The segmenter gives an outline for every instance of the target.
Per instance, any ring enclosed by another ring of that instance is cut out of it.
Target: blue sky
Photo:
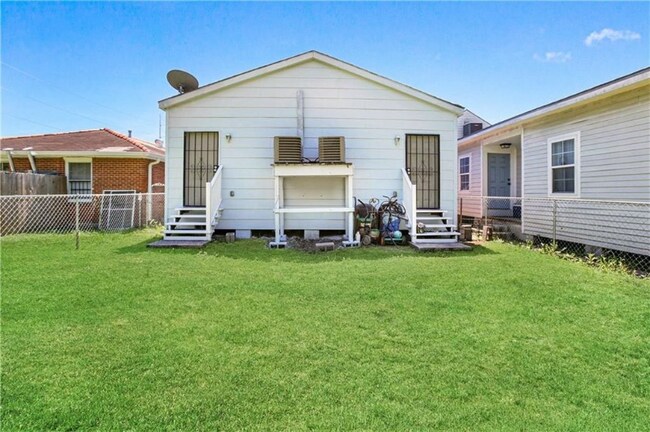
[[[304,3],[178,3],[95,2],[15,3],[1,2],[2,136],[108,127],[124,132],[131,128],[136,136],[150,140],[158,138],[159,112],[156,101],[175,94],[164,78],[168,69],[179,68],[192,72],[204,84],[312,49],[323,52],[469,108],[492,123],[650,65],[650,2],[544,3],[534,2]]]

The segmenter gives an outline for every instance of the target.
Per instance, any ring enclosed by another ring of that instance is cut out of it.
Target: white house
[[[408,222],[404,225],[414,241],[456,242],[455,221],[457,191],[457,118],[463,111],[462,107],[321,53],[312,51],[237,75],[161,101],[158,106],[166,112],[166,210],[167,226],[165,238],[210,238],[214,229],[237,231],[238,237],[249,237],[252,231],[275,230],[277,244],[282,244],[285,230],[328,230],[345,231],[349,241],[353,240],[353,196],[364,201],[396,193],[407,209]],[[344,137],[344,159],[331,163],[316,162],[320,137]],[[277,163],[274,151],[276,137],[287,137],[302,145],[303,160]]]
[[[458,144],[459,190],[464,216],[521,218],[521,230],[525,235],[553,238],[570,242],[640,254],[650,255],[650,67],[524,113],[460,139]]]

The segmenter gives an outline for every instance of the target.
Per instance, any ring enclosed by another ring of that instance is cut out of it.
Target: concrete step
[[[203,242],[207,242],[211,240],[206,236],[168,236],[166,235],[163,240],[164,241],[190,241]]]
[[[210,241],[206,239],[198,239],[192,238],[188,240],[180,240],[175,238],[173,239],[167,239],[159,240],[155,242],[149,244],[148,247],[153,248],[199,248],[204,246]]]
[[[455,240],[428,240],[424,241],[409,242],[411,246],[420,251],[435,250],[471,250],[471,247]]]

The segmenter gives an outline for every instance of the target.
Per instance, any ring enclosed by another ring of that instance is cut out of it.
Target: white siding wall
[[[273,155],[273,137],[279,135],[296,135],[296,92],[302,89],[304,96],[305,157],[315,156],[318,136],[341,135],[346,137],[346,160],[354,164],[354,194],[365,201],[372,196],[388,195],[395,191],[402,195],[401,169],[404,165],[406,133],[440,134],[441,152],[441,207],[454,214],[457,184],[456,115],[411,97],[320,62],[313,60],[293,67],[275,72],[169,109],[167,113],[167,211],[182,205],[183,137],[184,131],[220,131],[220,163],[223,167],[224,212],[218,227],[222,229],[272,229],[274,200]],[[340,189],[330,180],[289,181],[287,205],[295,205],[303,192],[310,204],[334,202],[342,198]],[[335,215],[319,224],[310,216],[295,215],[288,219],[287,229],[343,229],[343,219]],[[318,190],[321,185],[331,190],[330,194],[322,195]],[[225,140],[225,134],[232,134],[231,143]],[[395,145],[395,136],[401,136],[399,144]],[[305,187],[302,193],[297,185]],[[228,195],[234,190],[234,198]]]
[[[568,114],[553,117],[541,123],[525,127],[525,195],[530,196],[548,196],[548,179],[547,140],[553,137],[575,132],[581,132],[580,156],[581,198],[588,199],[650,201],[650,112],[650,87],[647,86],[630,92],[624,93]]]
[[[458,150],[458,159],[466,156],[470,156],[470,189],[461,191],[460,188],[460,176],[459,179],[459,198],[463,198],[463,216],[481,217],[481,178],[482,156],[480,141]]]
[[[548,197],[548,169],[547,140],[553,137],[580,131],[580,199],[650,202],[650,86],[645,87],[617,95],[586,107],[525,127],[524,174],[524,194],[528,200],[524,202],[524,230],[526,234],[550,237],[552,230],[552,218],[549,200],[539,201],[534,198]],[[567,201],[558,206],[558,239],[650,255],[650,216],[647,207],[637,207],[598,203],[586,204],[580,201]]]

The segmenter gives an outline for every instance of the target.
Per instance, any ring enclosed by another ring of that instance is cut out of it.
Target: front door
[[[419,209],[440,209],[440,157],[439,135],[406,135],[406,136],[406,170],[412,182],[416,187],[416,207]]]
[[[218,167],[218,132],[186,132],[184,136],[184,206],[189,207],[204,207],[206,196],[206,183],[211,180]]]
[[[488,197],[509,197],[511,188],[510,165],[510,154],[488,153]],[[498,209],[508,209],[510,204],[509,200],[503,199],[489,199],[489,208]]]

